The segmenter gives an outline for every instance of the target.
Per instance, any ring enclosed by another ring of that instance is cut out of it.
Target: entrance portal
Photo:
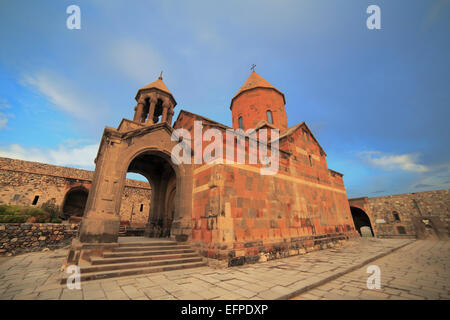
[[[360,235],[362,235],[361,231],[361,227],[369,227],[373,237],[374,234],[373,229],[370,220],[367,214],[361,209],[360,208],[351,206],[351,208],[350,206],[352,216],[355,226],[356,230],[358,231]]]
[[[62,210],[65,218],[67,219],[72,216],[81,217],[83,216],[84,211],[86,204],[89,191],[84,188],[76,188],[69,191],[66,195]]]
[[[171,164],[170,159],[163,153],[155,151],[147,151],[135,157],[131,162],[128,168],[128,172],[136,173],[146,177],[152,188],[151,201],[151,205],[149,211],[149,219],[146,228],[145,235],[149,237],[170,237],[173,218],[177,208],[176,187],[177,177],[174,169]]]

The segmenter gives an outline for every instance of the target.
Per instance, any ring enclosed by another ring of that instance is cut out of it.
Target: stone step
[[[149,267],[167,265],[200,262],[203,260],[202,258],[197,256],[197,257],[184,258],[178,259],[170,259],[150,261],[136,262],[107,264],[93,265],[80,266],[80,270],[81,274],[85,273],[100,272],[118,270],[126,269],[145,268]]]
[[[171,259],[179,259],[184,258],[199,257],[195,252],[193,253],[185,253],[175,254],[161,255],[141,256],[133,257],[111,258],[96,258],[98,257],[91,258],[90,263],[93,265],[120,263],[138,262],[145,261],[151,261]]]
[[[177,244],[177,242],[176,241],[166,240],[167,241],[161,240],[163,241],[145,242],[146,241],[140,242],[119,242],[119,246],[120,248],[129,247],[145,247],[164,246],[176,246]]]
[[[188,249],[192,248],[188,245],[179,245],[173,246],[175,245],[169,246],[165,246],[162,245],[158,246],[151,246],[131,247],[123,247],[113,248],[112,251],[115,252],[128,252],[135,251],[133,252],[142,251],[161,251],[165,250],[182,249]]]
[[[205,266],[207,265],[207,261],[201,261],[197,262],[186,263],[165,265],[142,268],[120,269],[109,271],[97,272],[85,273],[81,273],[80,278],[81,281],[97,280],[116,277],[128,276],[144,274],[167,271],[183,269]],[[71,275],[65,275],[61,280],[61,284],[67,283],[67,278]]]
[[[189,253],[193,253],[196,251],[190,248],[188,249],[176,249],[176,247],[173,249],[160,250],[138,251],[116,252],[104,252],[103,254],[103,258],[111,258],[132,257],[144,256],[161,255],[176,254]]]

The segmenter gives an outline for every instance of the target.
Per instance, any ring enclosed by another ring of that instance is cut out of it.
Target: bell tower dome
[[[234,130],[240,128],[244,130],[255,128],[262,120],[278,129],[282,132],[288,129],[287,118],[285,108],[285,99],[284,94],[274,87],[254,71],[253,71],[247,80],[244,84],[232,99],[230,107],[232,111],[232,121]]]
[[[134,109],[135,111],[133,121],[148,125],[152,125],[158,123],[167,122],[170,126],[174,112],[174,108],[177,104],[174,98],[162,80],[162,75],[157,80],[138,90],[135,100],[138,102]]]

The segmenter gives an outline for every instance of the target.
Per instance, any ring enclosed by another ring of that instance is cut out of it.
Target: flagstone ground
[[[294,299],[340,299],[360,299],[364,300],[371,299],[400,299],[405,300],[416,299],[420,300],[427,299],[450,300],[450,242],[443,241],[422,240],[414,243],[382,258],[373,261],[369,265],[377,265],[381,271],[381,289],[368,290],[366,282],[368,277],[367,265],[323,285],[319,286],[300,295]]]
[[[146,299],[286,299],[298,296],[298,299],[330,299],[334,298],[393,299],[397,298],[416,299],[422,298],[449,299],[450,277],[449,263],[450,259],[450,242],[421,240],[417,241],[401,239],[362,239],[346,242],[343,246],[278,260],[223,269],[205,267],[129,277],[83,282],[80,290],[70,290],[64,285],[57,283],[62,274],[60,268],[64,261],[67,249],[23,254],[0,262],[0,299],[83,299],[87,300],[100,299],[116,300],[129,299],[137,300]],[[369,274],[365,273],[368,264],[378,264],[381,269],[382,290],[368,290],[365,284]]]

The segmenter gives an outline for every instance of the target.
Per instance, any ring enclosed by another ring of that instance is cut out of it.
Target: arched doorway
[[[65,197],[64,203],[62,209],[64,217],[67,219],[74,216],[77,217],[82,217],[84,213],[85,208],[89,192],[83,186],[78,188],[74,188],[68,191]]]
[[[356,230],[358,231],[360,235],[362,235],[361,231],[361,227],[369,227],[373,237],[374,233],[369,217],[361,208],[350,206],[352,216],[355,226]]]
[[[137,173],[147,178],[152,190],[148,222],[146,228],[145,235],[149,237],[170,237],[173,219],[178,208],[176,192],[177,177],[176,170],[172,165],[170,157],[164,153],[153,150],[149,150],[141,153],[134,157],[130,163],[127,172]]]

